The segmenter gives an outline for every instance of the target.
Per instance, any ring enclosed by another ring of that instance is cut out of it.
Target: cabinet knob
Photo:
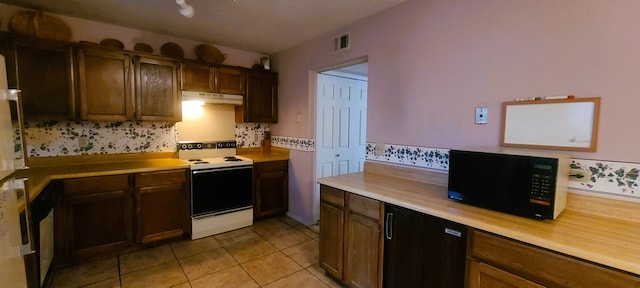
[[[336,154],[335,157],[340,157],[340,154]]]

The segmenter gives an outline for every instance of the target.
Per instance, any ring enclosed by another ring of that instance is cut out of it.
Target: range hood
[[[182,101],[201,101],[205,103],[220,104],[239,105],[243,105],[243,96],[241,95],[224,94],[204,92],[188,91],[182,91]]]

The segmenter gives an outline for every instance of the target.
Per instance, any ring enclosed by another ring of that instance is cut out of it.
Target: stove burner
[[[224,157],[225,161],[235,162],[238,161],[242,161],[242,160],[237,158],[233,156],[226,156],[228,157]]]
[[[189,159],[188,161],[192,162],[201,161],[203,160],[201,159]]]
[[[198,161],[194,162],[194,164],[209,164],[209,162],[203,161]]]

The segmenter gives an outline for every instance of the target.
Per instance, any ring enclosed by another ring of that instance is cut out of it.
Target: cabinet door
[[[80,50],[78,55],[79,67],[80,111],[82,120],[113,121],[120,121],[133,120],[134,112],[134,104],[133,97],[134,91],[132,65],[132,61],[130,56],[119,51],[93,49],[85,47]]]
[[[380,226],[377,219],[372,219],[352,212],[347,215],[346,224],[346,232],[344,240],[346,244],[344,276],[344,282],[351,287],[360,287],[364,288],[379,287],[379,264],[381,260],[380,256],[380,245],[381,237]]]
[[[188,216],[188,201],[189,197],[184,183],[157,186],[140,188],[136,189],[136,221],[137,227],[136,242],[141,243],[147,243],[181,236],[187,234],[187,227],[185,223]]]
[[[254,179],[255,187],[254,218],[259,219],[286,213],[288,210],[288,161],[274,161],[272,162],[255,163],[254,167],[255,181]]]
[[[543,286],[520,277],[494,267],[486,264],[472,260],[471,263],[468,279],[469,283],[468,287],[471,288],[543,288]]]
[[[187,182],[187,171],[183,170],[172,170],[168,171],[150,172],[136,174],[134,179],[136,188],[135,195],[136,235],[136,241],[139,243],[147,243],[181,236],[187,234],[190,226],[189,203],[189,192]]]
[[[238,121],[239,119],[235,120],[239,122],[262,123],[278,123],[277,83],[277,73],[250,70],[247,74],[247,86],[245,100],[241,110],[239,114],[242,115],[242,121]]]
[[[338,279],[342,279],[343,275],[343,264],[344,260],[343,253],[344,241],[343,237],[344,233],[344,209],[330,205],[325,202],[320,202],[320,215],[319,256],[319,265],[330,275]]]
[[[181,75],[182,79],[181,83],[182,87],[182,90],[204,92],[215,92],[215,88],[214,69],[212,66],[203,65],[195,63],[191,63],[183,62],[181,65]]]
[[[177,81],[178,74],[177,63],[171,60],[136,57],[135,61],[136,95],[136,116],[137,120],[148,121],[168,121],[172,122],[181,120],[181,98]]]
[[[62,232],[65,245],[65,257],[68,261],[94,257],[102,254],[120,251],[133,244],[132,214],[132,196],[129,188],[128,175],[109,176],[64,180],[63,211],[63,224],[62,231],[55,229]]]
[[[216,92],[224,94],[228,94],[245,95],[245,71],[241,69],[237,68],[225,67],[217,67],[215,70],[216,78],[215,76]]]
[[[21,91],[23,113],[26,120],[72,120],[75,116],[75,102],[73,54],[71,46],[63,43],[41,40],[14,39],[9,46],[6,58],[8,82],[10,88],[20,89]]]

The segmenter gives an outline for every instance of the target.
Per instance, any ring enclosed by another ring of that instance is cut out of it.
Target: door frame
[[[368,63],[368,56],[362,56],[336,65],[320,69],[309,71],[309,92],[313,97],[312,101],[309,101],[309,110],[313,118],[313,124],[311,128],[316,145],[319,141],[317,133],[318,117],[316,109],[318,105],[317,82],[318,74],[329,71],[364,63]],[[320,192],[319,185],[317,182],[318,178],[316,166],[318,160],[317,149],[314,148],[313,163],[312,162],[313,180],[313,212],[312,210],[313,223],[317,223],[319,221],[320,207]]]

